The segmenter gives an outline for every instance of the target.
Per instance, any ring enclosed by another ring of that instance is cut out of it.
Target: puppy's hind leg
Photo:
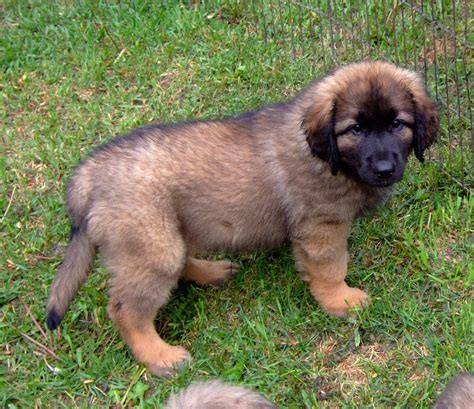
[[[218,287],[231,278],[239,271],[240,267],[238,264],[223,260],[210,261],[197,259],[192,257],[188,257],[185,269],[182,274],[182,278],[195,282],[200,285],[209,285]]]
[[[130,348],[136,358],[147,365],[150,371],[156,375],[166,377],[172,376],[176,369],[191,359],[184,347],[172,346],[163,341],[157,333],[154,324],[154,320],[158,311],[167,301],[171,291],[176,285],[186,262],[186,249],[183,241],[178,232],[170,235],[170,229],[166,229],[167,233],[152,238],[150,234],[137,237],[137,229],[134,225],[134,231],[120,236],[128,238],[121,243],[109,243],[105,252],[106,263],[112,274],[108,312],[110,317],[119,330],[121,335]]]

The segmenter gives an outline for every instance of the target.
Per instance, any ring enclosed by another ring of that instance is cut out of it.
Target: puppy
[[[432,409],[474,409],[474,373],[464,373],[458,375],[450,382],[432,407]]]
[[[227,385],[219,381],[213,381],[209,382],[203,382],[194,384],[177,394],[171,396],[165,404],[164,409],[260,409],[276,409],[275,405],[256,392],[239,386]]]
[[[47,309],[47,325],[51,330],[58,326],[71,300],[84,280],[98,250],[111,274],[108,313],[136,358],[147,365],[154,374],[169,376],[174,368],[190,359],[182,347],[168,345],[156,332],[153,321],[180,278],[203,284],[218,284],[228,279],[239,267],[229,262],[197,260],[192,253],[220,250],[234,252],[275,247],[289,241],[293,248],[297,268],[303,272],[312,294],[326,312],[336,316],[345,316],[351,308],[364,305],[368,298],[366,293],[345,283],[348,259],[346,238],[355,218],[384,203],[390,191],[389,186],[401,180],[410,151],[422,162],[424,152],[434,141],[439,128],[438,113],[417,74],[385,62],[376,61],[348,65],[315,82],[287,103],[272,105],[228,119],[143,127],[111,141],[95,150],[92,155],[78,166],[67,187],[67,206],[71,222],[71,234],[64,261],[58,271],[50,291]]]
[[[275,405],[267,400],[261,395],[254,391],[237,386],[227,385],[219,381],[211,381],[193,384],[178,394],[172,395],[166,403],[164,409],[277,409]],[[433,404],[432,409],[470,409],[474,408],[474,375],[471,373],[465,373],[457,376],[451,381],[435,403]]]

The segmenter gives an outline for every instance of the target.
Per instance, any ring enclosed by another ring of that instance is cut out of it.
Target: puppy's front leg
[[[347,247],[347,237],[351,223],[336,222],[319,224],[308,229],[303,229],[308,233],[304,233],[299,237],[293,240],[293,247],[297,268],[306,274],[304,279],[309,282],[310,290],[314,297],[328,314],[336,316],[343,316],[348,315],[351,308],[363,305],[369,301],[366,293],[360,289],[348,287],[345,280],[349,258]]]

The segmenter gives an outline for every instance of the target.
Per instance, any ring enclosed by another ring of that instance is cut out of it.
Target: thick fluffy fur
[[[231,385],[227,385],[219,381],[212,381],[193,384],[176,395],[172,395],[166,403],[163,409],[276,409],[275,405],[267,400],[261,395],[254,391],[240,387]]]
[[[98,149],[76,169],[67,189],[67,204],[72,226],[69,247],[50,291],[47,323],[52,330],[57,326],[90,267],[95,251],[99,250],[111,275],[109,315],[138,360],[146,363],[154,374],[169,375],[174,367],[190,359],[182,347],[168,345],[156,333],[153,322],[159,308],[163,306],[181,277],[203,284],[217,284],[229,278],[238,266],[224,261],[214,262],[191,258],[194,251],[238,251],[279,246],[288,240],[292,244],[298,269],[304,272],[312,294],[324,310],[336,316],[346,315],[350,308],[367,303],[366,293],[345,283],[348,259],[346,239],[354,218],[383,203],[389,192],[387,186],[401,179],[409,151],[413,149],[420,161],[424,151],[434,140],[438,127],[437,112],[417,75],[384,62],[364,62],[343,67],[311,85],[287,103],[269,106],[231,119],[145,127],[112,141]]]
[[[193,384],[176,395],[172,395],[167,402],[164,409],[265,409],[276,408],[275,405],[256,392],[237,386],[227,385],[219,381],[213,381]],[[474,375],[471,373],[465,373],[457,376],[450,382],[434,404],[431,409],[470,409],[474,408]]]
[[[448,384],[446,388],[432,407],[432,409],[470,409],[474,408],[474,373],[465,373],[457,376]]]

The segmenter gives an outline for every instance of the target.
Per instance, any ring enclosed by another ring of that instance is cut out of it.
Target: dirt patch
[[[339,379],[341,380],[340,389],[341,395],[346,398],[352,394],[352,388],[355,386],[366,386],[371,376],[377,376],[374,371],[368,370],[367,365],[367,361],[374,365],[384,366],[391,359],[393,354],[387,346],[379,343],[364,345],[355,353],[349,355],[336,366],[334,370],[337,371]]]

